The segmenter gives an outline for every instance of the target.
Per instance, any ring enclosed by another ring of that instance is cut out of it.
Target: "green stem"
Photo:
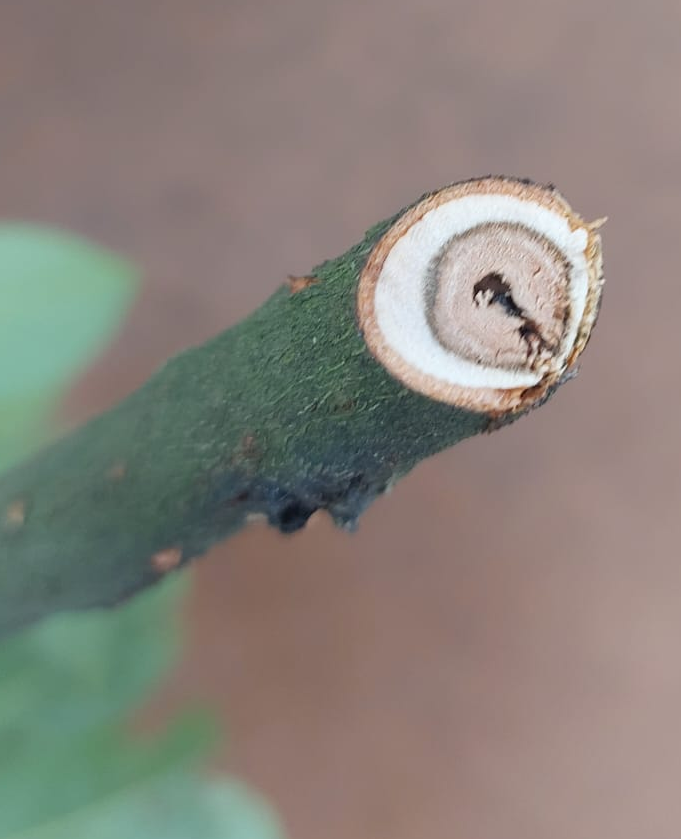
[[[169,568],[187,562],[243,526],[250,514],[260,513],[284,533],[300,529],[315,510],[326,509],[340,526],[352,528],[366,507],[419,461],[474,434],[517,417],[497,419],[434,401],[401,385],[371,356],[357,326],[355,303],[358,275],[373,245],[396,219],[391,219],[371,229],[362,242],[337,259],[322,264],[312,273],[317,282],[291,281],[248,318],[202,346],[173,358],[138,391],[107,413],[91,421],[0,479],[0,631],[9,631],[56,611],[110,605],[153,583]]]

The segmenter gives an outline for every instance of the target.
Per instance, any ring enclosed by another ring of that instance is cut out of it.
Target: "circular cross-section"
[[[454,185],[432,194],[405,212],[375,245],[359,278],[358,317],[366,341],[374,357],[404,384],[435,399],[477,411],[498,412],[521,410],[536,402],[557,382],[583,349],[595,321],[602,284],[600,239],[595,225],[586,224],[554,189],[504,178],[487,178]]]

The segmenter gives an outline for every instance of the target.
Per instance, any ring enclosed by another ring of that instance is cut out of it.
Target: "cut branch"
[[[456,185],[429,195],[369,231],[361,243],[302,278],[293,278],[249,318],[204,345],[177,356],[120,405],[69,435],[0,479],[0,631],[8,631],[55,611],[116,604],[239,529],[255,513],[285,533],[295,531],[318,509],[327,510],[339,526],[353,528],[364,508],[419,461],[474,434],[506,424],[543,401],[565,380],[588,338],[596,316],[602,286],[599,239],[595,227],[580,220],[555,190],[509,179],[489,178]]]

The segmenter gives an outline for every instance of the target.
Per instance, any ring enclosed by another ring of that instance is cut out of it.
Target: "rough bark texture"
[[[250,514],[259,513],[285,533],[301,528],[316,509],[327,509],[339,525],[352,528],[365,507],[419,461],[467,437],[516,418],[494,418],[436,402],[402,386],[371,357],[356,323],[355,296],[358,274],[372,246],[395,219],[372,227],[362,242],[342,256],[319,266],[306,281],[286,284],[250,317],[203,345],[173,358],[138,391],[107,413],[90,422],[0,479],[0,631],[6,632],[55,611],[114,604],[158,579],[168,569],[182,565],[241,527]]]

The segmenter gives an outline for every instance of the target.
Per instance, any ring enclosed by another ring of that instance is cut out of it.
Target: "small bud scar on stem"
[[[26,517],[26,502],[22,499],[17,499],[9,505],[5,511],[4,518],[4,524],[7,530],[17,530],[24,525]]]
[[[596,318],[603,283],[600,238],[597,232],[604,220],[589,224],[580,218],[555,189],[508,178],[490,177],[457,184],[433,193],[406,211],[376,244],[360,276],[357,305],[360,327],[373,356],[403,384],[439,401],[491,414],[524,410],[541,401],[550,388],[560,382],[584,348]]]
[[[159,573],[166,573],[172,570],[178,566],[182,557],[182,553],[181,549],[177,547],[173,547],[158,552],[153,555],[151,559],[152,568]]]
[[[110,480],[115,481],[119,481],[123,479],[126,475],[127,471],[127,467],[125,463],[121,461],[114,463],[107,472],[107,476]]]

